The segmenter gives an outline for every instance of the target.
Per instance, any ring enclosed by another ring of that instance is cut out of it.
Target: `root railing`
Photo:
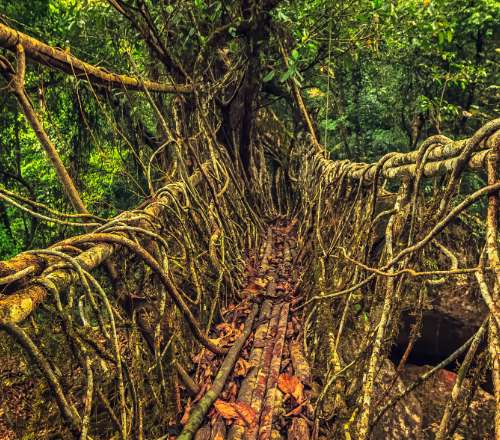
[[[39,41],[32,37],[9,27],[0,22],[0,46],[15,53],[19,44],[22,46],[28,58],[44,65],[92,82],[108,86],[133,90],[149,90],[164,93],[177,93],[182,94],[189,93],[193,93],[194,87],[190,85],[178,84],[165,84],[114,73],[81,60],[73,55],[61,49],[52,47]]]
[[[82,438],[94,438],[96,434],[118,432],[121,438],[163,436],[171,396],[180,387],[178,377],[167,370],[172,365],[180,374],[198,344],[217,354],[224,354],[228,347],[220,347],[207,332],[223,307],[233,300],[233,289],[241,283],[243,255],[249,244],[258,243],[258,229],[230,178],[222,161],[207,160],[187,179],[164,186],[140,209],[122,213],[110,221],[94,226],[92,231],[66,239],[45,250],[28,251],[0,264],[0,326],[22,347],[35,371],[39,370],[52,391],[68,432]],[[118,279],[111,279],[98,267],[111,259],[118,269]],[[56,409],[50,402],[45,412],[37,415],[41,421],[58,414]],[[32,333],[26,326],[28,317],[35,328],[43,327],[43,333]],[[97,419],[90,416],[98,407],[103,411]],[[71,224],[89,227],[88,223],[79,223],[76,218]],[[47,349],[54,344],[60,346],[57,351]],[[63,379],[71,376],[71,388]],[[15,350],[14,346],[2,346],[2,349]],[[208,201],[201,195],[214,194]],[[56,218],[57,212],[51,212],[49,218]],[[39,212],[40,206],[27,208]],[[197,343],[184,344],[193,338]],[[55,425],[47,429],[62,429]]]
[[[482,297],[487,313],[489,363],[481,366],[490,370],[493,380],[496,405],[495,427],[496,438],[500,438],[500,372],[499,367],[500,291],[499,242],[497,234],[498,204],[500,185],[498,166],[500,154],[500,120],[496,119],[481,127],[471,138],[455,142],[443,136],[434,136],[423,142],[418,150],[410,153],[390,153],[374,164],[328,160],[326,153],[314,153],[311,146],[295,153],[296,163],[288,170],[295,182],[294,189],[298,202],[295,211],[300,227],[300,234],[311,269],[302,284],[308,292],[298,310],[303,310],[306,328],[305,342],[313,364],[324,375],[328,393],[317,410],[317,424],[325,426],[339,438],[351,434],[362,440],[369,438],[374,428],[374,420],[383,424],[377,409],[394,391],[396,376],[387,390],[380,381],[382,368],[397,334],[402,310],[417,317],[405,355],[398,367],[400,372],[421,331],[423,310],[439,297],[439,289],[456,290],[465,285]],[[446,438],[457,424],[449,417],[461,403],[458,397],[470,383],[463,380],[470,372],[471,359],[480,359],[476,344],[470,346],[453,392],[453,398],[443,415],[436,438]],[[467,172],[479,173],[486,181],[482,187],[469,189]],[[453,239],[463,229],[470,230],[478,244],[477,250],[467,239]],[[478,216],[484,216],[484,227],[479,226]],[[324,412],[333,405],[334,413]]]

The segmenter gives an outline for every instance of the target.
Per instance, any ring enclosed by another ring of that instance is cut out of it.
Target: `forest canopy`
[[[437,133],[467,135],[498,113],[498,23],[499,5],[494,0],[466,1],[347,1],[279,1],[271,13],[268,36],[257,37],[254,45],[260,45],[256,69],[261,91],[256,107],[271,106],[292,134],[305,130],[302,120],[297,114],[287,82],[290,78],[298,85],[317,128],[319,139],[331,153],[332,158],[372,161],[389,151],[410,151],[425,137]],[[189,82],[210,64],[229,63],[238,71],[246,61],[245,21],[239,2],[224,1],[138,2],[135,23],[119,12],[120,2],[55,0],[12,1],[0,0],[0,13],[4,23],[39,40],[112,72],[126,73],[164,82]],[[89,209],[93,214],[107,216],[135,205],[146,195],[144,164],[161,140],[161,132],[150,104],[144,95],[122,90],[108,90],[37,64],[29,63],[26,76],[26,89]],[[13,94],[3,93],[0,123],[0,177],[2,185],[60,210],[68,210],[69,206],[54,172],[46,160],[35,135],[25,120]],[[0,257],[5,258],[29,247],[43,247],[64,235],[60,228],[37,221],[0,201]],[[143,37],[148,20],[164,40],[159,50],[154,35],[147,44]],[[221,80],[216,68],[199,78],[207,84]],[[210,57],[200,65],[199,56],[205,53]],[[171,97],[165,96],[160,98],[166,106]],[[147,17],[137,13],[142,8],[147,9]],[[286,53],[286,64],[281,53],[282,48]],[[157,63],[160,55],[167,63]]]

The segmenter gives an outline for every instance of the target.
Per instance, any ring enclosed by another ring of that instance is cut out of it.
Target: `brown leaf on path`
[[[219,399],[217,399],[214,403],[215,408],[224,419],[228,420],[233,419],[238,417],[238,414],[235,409],[232,403],[223,401]]]
[[[266,287],[269,282],[270,281],[266,278],[257,278],[254,280],[254,284],[258,287],[262,289]]]
[[[212,374],[213,374],[212,370],[212,366],[211,365],[207,365],[206,364],[205,369],[203,372],[203,378],[206,379],[211,378]]]
[[[238,392],[238,385],[233,381],[231,381],[227,388],[227,390],[223,393],[222,397],[226,400],[231,401],[236,399]]]
[[[183,425],[183,426],[188,422],[190,414],[191,406],[191,399],[189,399],[186,405],[186,407],[183,415],[180,421],[181,425]]]
[[[249,405],[243,402],[235,402],[235,408],[237,412],[240,417],[237,422],[243,421],[247,426],[255,426],[257,416],[255,410]]]
[[[248,426],[254,425],[256,421],[256,415],[255,410],[247,404],[243,402],[225,402],[219,399],[214,402],[214,406],[219,413],[224,419],[229,420],[236,420],[236,423],[240,424],[242,422]]]
[[[248,371],[252,365],[251,363],[242,358],[239,358],[237,362],[234,369],[234,375],[237,377],[244,377],[247,375]]]
[[[216,329],[225,334],[228,335],[234,332],[234,327],[232,324],[226,323],[222,322],[224,323],[217,324]]]
[[[286,281],[284,281],[279,283],[276,286],[276,290],[281,291],[286,291],[292,288],[290,282]]]
[[[279,375],[278,380],[278,386],[281,391],[287,394],[292,394],[296,387],[300,381],[299,380],[296,376],[289,375],[289,374],[284,373]]]
[[[220,338],[209,338],[209,341],[214,345],[217,347],[221,347],[223,345],[224,339],[223,337],[218,337]]]
[[[243,293],[249,295],[256,295],[262,293],[262,292],[267,286],[269,282],[269,280],[265,278],[255,278],[253,281],[249,282],[249,284],[243,289]]]
[[[292,394],[292,395],[298,403],[300,403],[304,400],[304,396],[303,392],[304,390],[304,386],[301,381],[300,383],[299,381],[299,385],[297,386]]]
[[[247,295],[254,296],[259,294],[260,292],[261,294],[261,289],[257,286],[254,284],[252,284],[243,289],[242,293]]]
[[[304,386],[298,377],[283,373],[278,378],[278,386],[280,390],[286,394],[292,395],[297,402],[300,403],[304,400],[303,391]]]

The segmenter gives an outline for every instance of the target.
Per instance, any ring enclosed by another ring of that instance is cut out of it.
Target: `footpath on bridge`
[[[303,352],[303,325],[291,312],[298,301],[297,282],[301,277],[301,270],[292,224],[285,225],[278,222],[267,230],[267,236],[258,256],[248,265],[246,286],[240,293],[241,302],[237,305],[229,304],[224,311],[221,322],[212,329],[211,335],[217,335],[216,344],[231,346],[226,356],[217,356],[203,348],[194,360],[198,370],[195,379],[200,385],[200,392],[189,401],[182,418],[183,430],[178,439],[200,439],[259,440],[282,438],[285,432],[288,439],[309,440],[311,429],[308,419],[312,417],[314,411],[310,403],[310,392],[311,377],[309,367]]]

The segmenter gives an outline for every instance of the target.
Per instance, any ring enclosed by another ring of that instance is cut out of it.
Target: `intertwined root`
[[[348,409],[336,402],[332,413],[322,413],[323,421],[341,416],[334,429],[343,429],[339,423],[347,422],[348,429],[362,439],[368,438],[373,425],[393,403],[382,405],[375,395],[376,383],[380,368],[397,334],[402,309],[419,317],[433,299],[430,292],[437,286],[449,288],[465,283],[475,284],[489,311],[487,320],[474,336],[458,352],[467,354],[454,389],[452,397],[439,426],[437,438],[446,438],[453,424],[449,419],[464,391],[464,380],[477,350],[477,341],[481,340],[488,326],[488,340],[496,401],[496,435],[500,437],[500,391],[497,332],[500,322],[498,310],[499,279],[497,226],[499,181],[497,167],[499,155],[499,120],[494,120],[483,127],[469,140],[454,142],[442,136],[434,136],[423,143],[418,151],[406,154],[390,153],[374,165],[358,164],[347,161],[330,161],[320,154],[309,154],[309,160],[296,161],[295,175],[301,198],[299,223],[311,266],[310,277],[304,283],[310,294],[306,303],[308,342],[314,365],[324,371],[327,387],[338,402],[355,401]],[[471,225],[468,210],[472,207],[486,218],[478,241],[480,248],[476,250],[470,243],[456,241],[457,231],[466,227],[477,231],[477,225]],[[467,194],[459,182],[466,171],[487,168],[488,185]],[[401,370],[421,330],[422,320],[417,318],[407,349],[397,370]],[[428,178],[446,175],[447,181],[442,185],[431,187]],[[459,355],[439,366],[444,367]],[[410,392],[406,389],[399,398]]]
[[[323,152],[311,152],[306,145],[272,153],[277,157],[287,157],[276,167],[268,167],[261,149],[255,158],[252,183],[241,177],[241,171],[212,139],[207,121],[199,114],[196,119],[208,149],[199,144],[182,151],[178,144],[171,150],[176,163],[169,172],[180,179],[157,188],[151,179],[152,198],[140,209],[124,213],[110,221],[86,217],[83,226],[95,228],[93,232],[71,237],[46,250],[30,251],[0,265],[0,283],[7,287],[0,299],[0,325],[12,338],[2,342],[3,353],[18,356],[23,349],[34,395],[42,395],[49,388],[53,397],[42,413],[39,408],[30,414],[30,426],[46,426],[47,435],[63,429],[67,435],[95,438],[110,436],[150,438],[165,436],[165,428],[180,413],[187,393],[201,389],[191,378],[192,355],[202,346],[221,358],[230,349],[213,342],[212,325],[223,318],[222,309],[245,299],[238,292],[244,280],[245,266],[262,241],[262,221],[279,213],[293,222],[298,231],[296,260],[303,263],[304,270],[293,282],[302,299],[282,313],[304,323],[303,347],[319,384],[312,423],[315,431],[368,438],[374,425],[419,383],[465,353],[451,397],[436,432],[443,439],[457,426],[454,420],[463,412],[461,396],[467,393],[471,368],[492,370],[498,416],[500,391],[498,290],[499,286],[497,222],[499,120],[490,122],[468,140],[454,143],[443,137],[430,138],[416,153],[390,154],[374,165],[328,160]],[[410,310],[418,317],[397,370],[401,372],[422,327],[422,314],[438,289],[457,288],[465,283],[475,284],[489,312],[482,327],[448,359],[404,389],[392,374],[389,385],[380,391],[381,370],[388,371],[387,354],[396,336],[402,310]],[[79,223],[81,217],[70,218],[2,191],[3,200],[12,200],[30,212],[65,223]],[[487,186],[467,193],[459,181],[466,171],[486,166]],[[455,239],[457,230],[473,230],[480,247],[475,249],[466,238]],[[487,218],[483,226],[471,225],[471,207]],[[118,274],[100,273],[99,264],[112,259]],[[488,357],[481,356],[478,346],[487,333]],[[443,187],[430,182],[437,175],[448,177]],[[270,356],[268,381],[277,375]],[[193,173],[186,165],[188,156],[196,159]],[[10,415],[14,425],[23,416]],[[273,400],[263,397],[263,409]]]

